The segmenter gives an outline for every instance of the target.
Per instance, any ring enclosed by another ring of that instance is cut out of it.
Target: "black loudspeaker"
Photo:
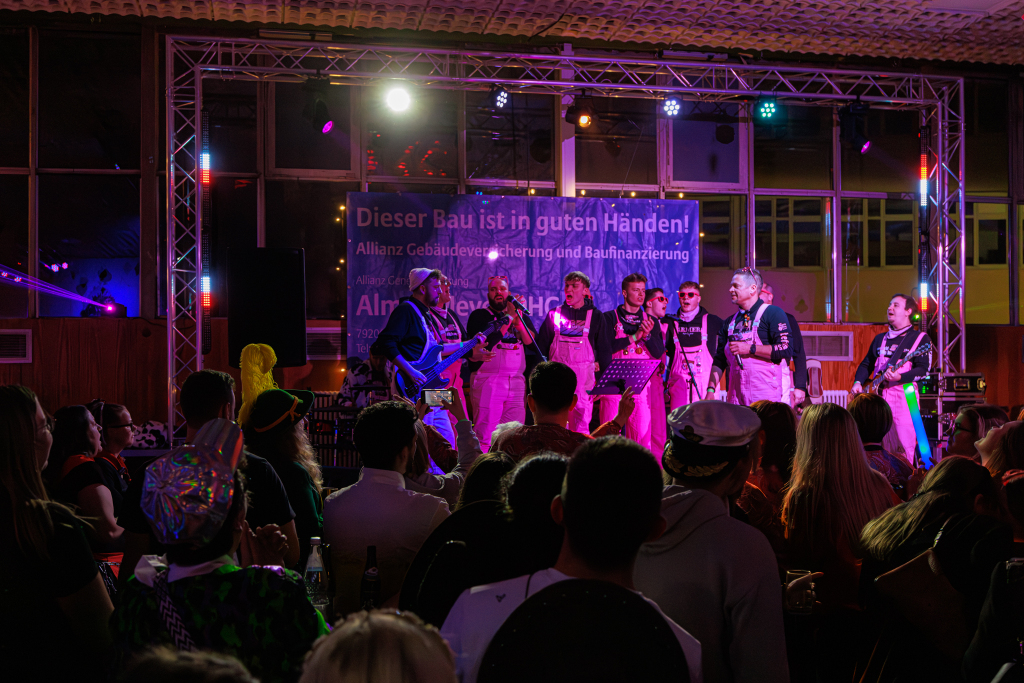
[[[306,300],[303,250],[279,248],[228,248],[227,256],[228,340],[230,367],[239,368],[241,350],[250,343],[267,344],[273,348],[278,359],[276,367],[297,367],[306,365]]]

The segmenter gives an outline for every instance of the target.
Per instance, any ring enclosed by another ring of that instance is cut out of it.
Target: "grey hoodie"
[[[730,516],[724,500],[707,491],[672,485],[663,490],[662,515],[667,521],[666,532],[658,539],[642,546],[636,561],[634,579],[636,588],[659,605],[664,613],[697,638],[702,646],[704,683],[783,683],[789,680],[783,624],[781,585],[775,556],[768,541],[760,531]]]

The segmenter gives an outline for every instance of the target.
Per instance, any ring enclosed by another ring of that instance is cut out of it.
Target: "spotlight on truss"
[[[509,102],[511,96],[509,92],[503,87],[495,85],[491,89],[488,95],[488,103],[492,108],[499,109],[503,109]]]
[[[588,128],[598,117],[592,98],[586,97],[584,93],[581,93],[566,110],[565,121],[581,128]]]

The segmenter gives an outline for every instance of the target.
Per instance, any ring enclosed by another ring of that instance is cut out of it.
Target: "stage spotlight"
[[[662,108],[664,114],[668,117],[675,117],[680,113],[681,107],[681,103],[678,97],[669,97],[664,100]]]
[[[401,112],[408,110],[411,105],[411,97],[407,89],[402,86],[394,86],[388,90],[385,96],[385,101],[387,105],[392,111]]]
[[[756,110],[758,117],[763,120],[767,120],[772,118],[776,114],[777,108],[776,98],[773,96],[771,97],[762,97],[758,99]]]
[[[592,99],[582,94],[575,98],[573,104],[566,109],[565,122],[573,124],[581,128],[588,128],[598,117]]]
[[[69,267],[67,262],[62,262],[61,267],[66,270]]]
[[[488,95],[488,102],[491,108],[502,109],[509,103],[510,96],[509,92],[500,86],[493,86]]]
[[[851,146],[861,154],[865,154],[870,150],[871,142],[865,135],[865,119],[871,105],[857,101],[842,108],[839,113],[840,135],[841,140]]]
[[[302,115],[313,124],[315,128],[324,134],[329,133],[333,127],[333,121],[330,116],[327,105],[327,90],[329,86],[329,79],[312,77],[307,80],[302,89],[306,96],[306,104],[303,110]]]
[[[735,131],[732,126],[723,124],[721,124],[716,126],[715,135],[716,141],[722,144],[729,144],[733,142],[735,138]]]

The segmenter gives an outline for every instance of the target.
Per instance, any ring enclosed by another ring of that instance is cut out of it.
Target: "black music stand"
[[[594,389],[586,391],[592,395],[621,395],[627,387],[632,387],[635,396],[640,393],[657,370],[661,362],[661,359],[613,359],[597,380]]]

